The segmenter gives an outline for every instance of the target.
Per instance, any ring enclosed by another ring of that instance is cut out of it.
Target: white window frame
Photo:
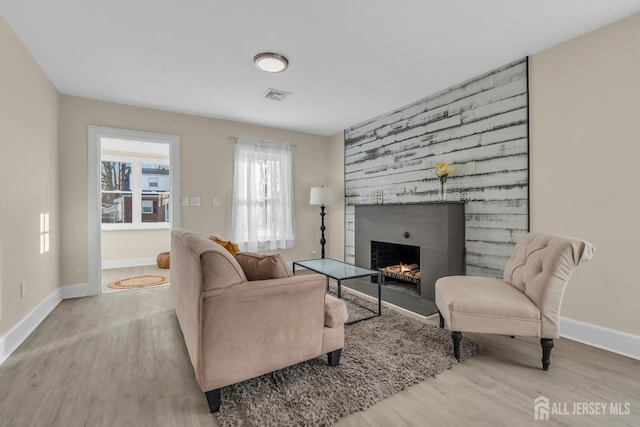
[[[169,159],[163,159],[135,156],[104,154],[100,157],[100,162],[104,161],[123,162],[130,163],[132,168],[131,175],[132,209],[132,223],[101,223],[101,227],[103,231],[116,230],[138,230],[161,229],[167,229],[171,228],[170,221],[166,222],[142,222],[142,196],[144,192],[142,189],[142,163],[148,163],[162,165],[170,165]],[[169,190],[170,198],[169,206],[171,204],[173,195]]]

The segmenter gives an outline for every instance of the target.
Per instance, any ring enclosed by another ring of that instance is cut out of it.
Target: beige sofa
[[[211,412],[218,410],[221,402],[221,388],[326,354],[330,365],[337,366],[344,343],[344,324],[347,316],[344,302],[326,294],[326,277],[315,274],[264,280],[249,281],[239,263],[226,249],[204,236],[182,229],[176,229],[171,231],[171,288],[176,313],[198,384],[206,395]]]

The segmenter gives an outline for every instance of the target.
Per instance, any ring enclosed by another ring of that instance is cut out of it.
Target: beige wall
[[[175,135],[180,136],[180,176],[181,196],[200,196],[201,207],[181,207],[181,226],[206,235],[214,233],[230,237],[233,158],[233,141],[228,137],[243,136],[289,142],[298,145],[294,150],[294,193],[298,243],[295,249],[281,251],[287,260],[312,258],[311,247],[316,243],[315,234],[319,219],[315,207],[308,206],[310,186],[321,185],[328,180],[330,170],[327,166],[329,151],[329,138],[325,137],[233,122],[111,103],[69,96],[61,96],[60,124],[61,208],[63,241],[62,245],[61,280],[64,285],[88,283],[87,166],[87,126],[92,125]],[[212,207],[212,197],[220,198],[220,207]]]
[[[26,49],[1,16],[0,18],[0,50],[2,58],[0,69],[0,141],[2,154],[0,160],[0,198],[2,207],[0,217],[0,338],[60,286],[59,259],[60,231],[59,227],[57,138],[58,134],[58,93]],[[40,213],[48,213],[50,220],[50,250],[40,254]],[[27,293],[25,298],[20,298],[20,281],[27,281]]]
[[[534,55],[530,60],[531,230],[573,235],[591,241],[597,248],[595,258],[577,271],[568,286],[563,303],[562,316],[640,336],[640,281],[637,267],[640,237],[639,211],[640,207],[640,139],[638,135],[640,80],[640,13]]]
[[[101,237],[101,255],[102,261],[115,261],[132,259],[151,258],[155,258],[161,252],[169,251],[170,245],[170,231],[167,229],[154,229],[152,230],[107,230],[102,232]]]

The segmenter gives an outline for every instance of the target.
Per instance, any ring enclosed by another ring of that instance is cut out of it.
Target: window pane
[[[115,192],[111,193],[102,193],[102,223],[132,223],[132,197],[131,193]]]
[[[143,192],[170,192],[170,178],[169,171],[170,173],[169,165],[146,163],[142,163],[142,177],[141,184]]]
[[[105,161],[101,161],[101,187],[102,191],[131,191],[131,163],[127,162]]]
[[[169,216],[170,208],[169,204],[170,200],[169,193],[143,193],[142,195],[141,210],[142,222],[169,222],[170,220]]]

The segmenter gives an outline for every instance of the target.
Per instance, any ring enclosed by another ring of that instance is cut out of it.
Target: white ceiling
[[[640,0],[326,0],[316,1],[295,0],[0,0],[0,11],[60,92],[65,94],[326,135],[332,135],[348,127],[410,103],[489,70],[640,11]],[[261,51],[274,51],[287,56],[291,64],[285,73],[269,74],[255,69],[251,58]],[[270,87],[294,93],[282,102],[261,98]]]

